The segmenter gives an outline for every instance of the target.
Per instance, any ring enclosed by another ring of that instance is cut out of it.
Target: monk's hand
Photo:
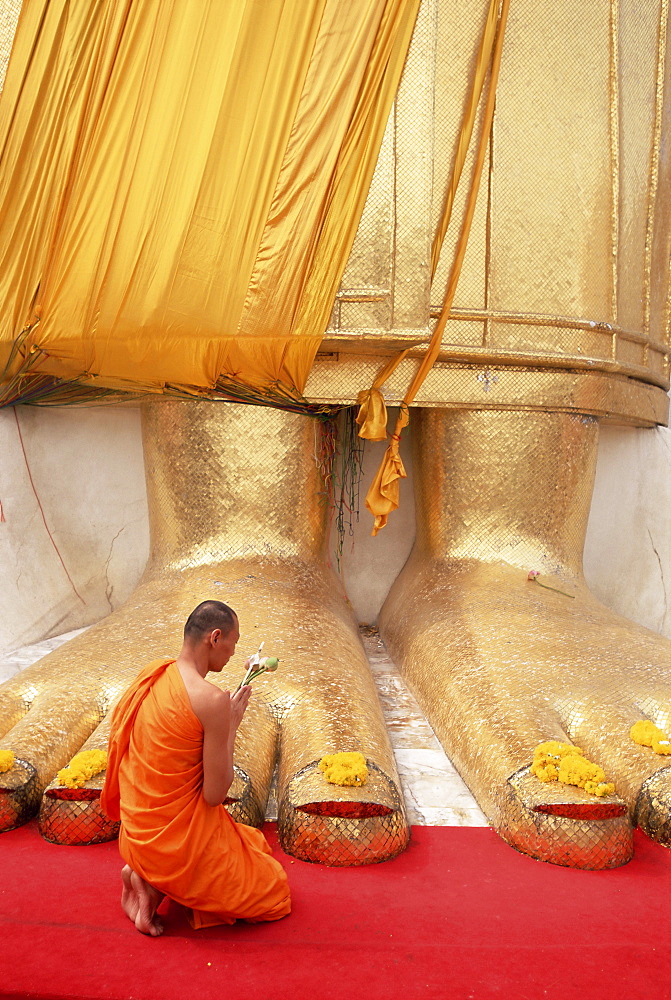
[[[245,685],[231,695],[230,703],[231,709],[231,726],[232,730],[237,731],[244,715],[250,698],[252,689],[250,685]]]

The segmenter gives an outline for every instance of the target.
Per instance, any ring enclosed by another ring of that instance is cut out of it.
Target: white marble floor
[[[375,629],[364,627],[361,631],[363,644],[367,654],[387,724],[405,797],[410,823],[418,825],[441,826],[487,826],[487,821],[467,787],[450,761],[414,697],[409,690]]]
[[[75,630],[23,647],[0,656],[0,683],[2,683],[32,664],[67,641],[87,630],[83,628]]]
[[[487,822],[470,792],[449,760],[429,724],[389,656],[376,630],[366,626],[360,631],[378,691],[395,755],[407,806],[409,821],[414,825],[447,826],[486,826]],[[0,657],[0,682],[6,680],[84,630],[80,629],[19,649]],[[267,819],[275,818],[274,800],[270,800]]]

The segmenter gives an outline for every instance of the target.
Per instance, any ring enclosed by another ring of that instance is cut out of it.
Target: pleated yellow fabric
[[[399,452],[400,435],[409,421],[409,407],[439,354],[442,338],[452,305],[465,254],[478,195],[480,179],[492,123],[503,42],[510,0],[502,0],[500,16],[498,10],[500,0],[491,0],[489,12],[477,60],[471,96],[465,114],[449,187],[432,255],[432,276],[435,272],[440,251],[451,213],[456,188],[462,170],[468,143],[471,137],[477,101],[481,93],[487,65],[491,62],[490,83],[465,214],[451,269],[443,306],[427,350],[404,396],[393,434],[378,471],[367,492],[366,507],[375,517],[372,536],[387,524],[388,514],[399,507],[399,480],[406,475]],[[393,360],[388,367],[393,368]]]
[[[8,251],[0,282],[0,372],[19,334],[25,335],[10,376],[32,351],[33,370],[104,386],[160,390],[167,385],[201,393],[213,388],[221,376],[259,389],[276,383],[301,393],[322,336],[355,233],[412,32],[419,0],[199,0],[195,3],[178,0],[25,0],[0,106],[0,242]]]

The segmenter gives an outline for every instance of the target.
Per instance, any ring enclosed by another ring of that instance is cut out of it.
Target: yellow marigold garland
[[[530,770],[541,781],[555,781],[580,787],[589,793],[601,797],[614,794],[615,790],[614,784],[606,781],[603,769],[585,758],[582,750],[576,746],[555,741],[548,741],[541,744],[536,748]]]
[[[648,720],[643,720],[636,722],[631,728],[630,735],[633,741],[640,745],[650,747],[655,753],[666,755],[671,754],[671,740],[667,734]]]
[[[0,773],[4,773],[12,768],[15,762],[15,756],[13,752],[9,750],[0,750]]]
[[[63,785],[69,788],[82,788],[86,781],[107,768],[107,751],[95,749],[77,753],[66,767],[58,771],[58,781]]]
[[[324,773],[326,780],[334,784],[342,786],[360,786],[366,783],[368,772],[365,758],[360,752],[340,752],[333,754],[327,754],[319,762],[319,767]]]

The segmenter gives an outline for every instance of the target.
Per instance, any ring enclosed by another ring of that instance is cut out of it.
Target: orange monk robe
[[[273,857],[261,831],[234,821],[222,805],[210,807],[203,797],[203,728],[192,707],[175,660],[161,660],[150,663],[138,676],[114,709],[105,782],[101,798],[102,808],[110,818],[121,821],[119,847],[122,858],[153,887],[192,910],[191,924],[195,928],[233,922],[239,918],[255,921],[279,919],[290,912],[290,897],[285,871]]]

